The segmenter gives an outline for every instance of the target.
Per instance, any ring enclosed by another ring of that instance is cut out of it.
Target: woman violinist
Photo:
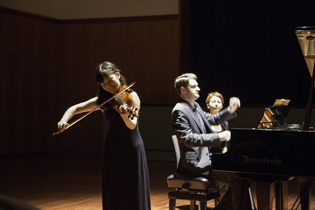
[[[108,210],[116,209],[147,210],[151,209],[150,204],[150,187],[147,163],[143,142],[139,132],[138,121],[138,116],[140,108],[140,100],[136,92],[129,89],[120,95],[119,100],[124,99],[123,103],[113,99],[100,108],[105,114],[109,125],[106,139],[103,151],[103,178],[102,187],[103,209]],[[68,121],[76,114],[90,111],[96,108],[124,88],[127,83],[123,75],[121,75],[120,70],[112,63],[106,61],[97,66],[95,75],[99,88],[98,96],[84,102],[72,106],[67,110],[58,124],[58,128],[61,132],[69,126]],[[131,110],[137,110],[130,114]]]

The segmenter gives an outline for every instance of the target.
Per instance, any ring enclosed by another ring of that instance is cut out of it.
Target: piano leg
[[[269,210],[273,209],[274,193],[274,183],[260,182],[255,182],[255,187],[253,187],[253,191],[252,189],[254,199],[258,210]]]
[[[300,194],[301,210],[310,210],[311,208],[311,185],[314,179],[309,177],[298,177],[298,181],[300,189]]]
[[[271,183],[265,182],[255,182],[255,188],[253,188],[253,196],[255,196],[254,200],[258,204],[256,205],[258,209],[259,210],[288,210],[288,182],[286,181],[280,181]]]
[[[276,200],[275,198],[276,204],[275,202],[276,208],[278,210],[288,210],[288,181],[279,181],[275,183],[275,192]]]

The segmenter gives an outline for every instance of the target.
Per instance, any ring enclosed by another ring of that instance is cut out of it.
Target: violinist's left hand
[[[118,111],[120,114],[128,114],[129,115],[128,109],[129,109],[128,105],[125,103],[123,105],[119,106]]]
[[[132,100],[130,104],[129,103],[129,107],[127,103],[125,103],[120,106],[119,106],[117,110],[120,115],[124,121],[127,127],[132,130],[136,128],[138,117],[138,113],[140,109],[140,100],[136,92],[133,92],[129,94],[133,95],[132,96]]]

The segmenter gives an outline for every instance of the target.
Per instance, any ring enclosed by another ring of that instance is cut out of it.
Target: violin
[[[128,86],[125,85],[121,87],[118,92],[120,92],[120,94],[116,94],[113,101],[111,103],[111,107],[117,111],[118,113],[119,111],[119,107],[124,104],[126,103],[127,105],[127,110],[130,114],[128,117],[131,119],[133,119],[133,117],[138,117],[138,115],[136,112],[138,109],[134,107],[130,108],[130,104],[131,106],[133,96],[129,93],[131,93],[134,91],[131,89],[126,87]],[[122,91],[123,90],[125,91]]]
[[[135,117],[139,117],[138,116],[137,112],[136,114],[137,108],[130,109],[129,107],[131,103],[132,99],[132,95],[130,93],[134,91],[129,88],[132,87],[135,83],[136,82],[132,82],[128,87],[124,86],[120,88],[121,89],[117,93],[107,100],[92,110],[70,124],[63,130],[62,131],[60,130],[54,133],[53,134],[53,135],[57,135],[63,132],[75,124],[95,111],[99,109],[103,106],[110,101],[112,101],[112,107],[118,111],[119,107],[125,103],[127,103],[128,107],[127,111],[131,114],[127,117],[131,117],[132,120],[134,116]],[[112,99],[115,99],[113,102]],[[128,104],[129,102],[129,106]]]

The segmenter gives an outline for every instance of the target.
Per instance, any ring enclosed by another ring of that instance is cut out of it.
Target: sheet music
[[[289,104],[290,100],[291,99],[276,99],[273,106],[287,106]]]

